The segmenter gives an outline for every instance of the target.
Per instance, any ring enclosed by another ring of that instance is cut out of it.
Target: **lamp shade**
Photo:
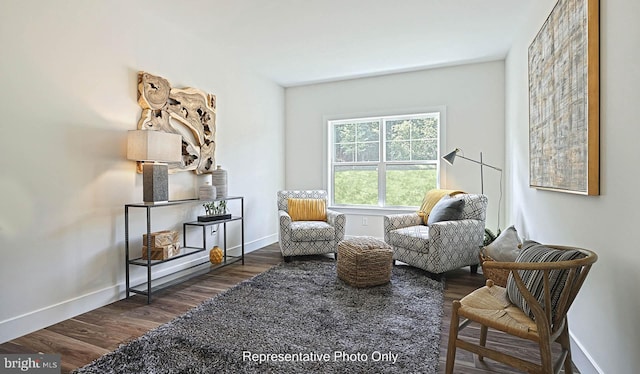
[[[460,150],[456,148],[455,150],[442,157],[448,164],[453,165],[455,159],[458,151]]]
[[[140,161],[173,162],[177,162],[181,161],[182,147],[182,136],[178,134],[169,133],[161,131],[147,130],[133,130],[128,131],[127,154],[127,158],[131,160]]]

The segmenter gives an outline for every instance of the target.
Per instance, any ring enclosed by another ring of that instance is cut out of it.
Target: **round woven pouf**
[[[370,287],[384,284],[390,281],[393,264],[393,252],[390,246],[384,242],[371,237],[353,237],[341,241],[338,245],[337,271],[338,277],[348,284],[354,287]]]

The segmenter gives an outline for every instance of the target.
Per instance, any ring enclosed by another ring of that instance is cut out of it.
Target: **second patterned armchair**
[[[337,244],[344,238],[346,218],[344,214],[333,211],[327,209],[327,192],[323,190],[289,191],[278,191],[277,198],[279,221],[279,243],[285,262],[289,261],[291,256],[295,256],[332,253],[337,257]]]
[[[423,223],[423,219],[417,213],[389,215],[384,217],[384,234],[385,242],[392,246],[394,253],[394,259],[422,269],[434,274],[439,274],[461,267],[471,265],[473,271],[477,270],[479,249],[483,242],[488,199],[485,195],[473,194],[459,194],[452,198],[464,200],[461,216],[459,220],[437,222],[427,226]]]

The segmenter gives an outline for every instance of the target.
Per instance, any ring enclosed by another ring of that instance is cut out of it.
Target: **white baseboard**
[[[119,285],[115,285],[80,296],[52,305],[17,316],[0,322],[0,344],[38,330],[86,312],[108,304],[118,300],[118,291]]]
[[[569,331],[571,348],[572,360],[575,365],[578,369],[581,374],[602,374],[604,373],[593,359],[585,349],[583,345],[575,338],[571,331]]]
[[[125,279],[120,283],[52,305],[17,316],[0,322],[0,344],[44,328],[65,320],[109,304],[119,300],[125,298]],[[208,257],[208,255],[191,256],[188,261],[183,262],[177,261],[169,266],[154,271],[154,278],[164,276],[178,271],[187,269],[192,265]],[[274,234],[254,241],[245,243],[245,254],[274,243],[278,241],[278,235]],[[131,284],[137,284],[147,282],[143,276],[131,277]],[[229,248],[228,251],[240,251],[239,247]],[[180,275],[188,274],[187,270]],[[199,271],[195,267],[192,272]]]

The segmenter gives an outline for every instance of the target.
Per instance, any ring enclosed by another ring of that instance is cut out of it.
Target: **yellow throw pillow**
[[[326,200],[322,199],[304,199],[288,198],[288,212],[292,219],[292,221],[326,221],[327,217],[326,212]]]
[[[420,209],[417,214],[422,218],[424,224],[427,225],[428,217],[433,207],[446,195],[453,196],[464,192],[460,190],[433,189],[426,193]]]

